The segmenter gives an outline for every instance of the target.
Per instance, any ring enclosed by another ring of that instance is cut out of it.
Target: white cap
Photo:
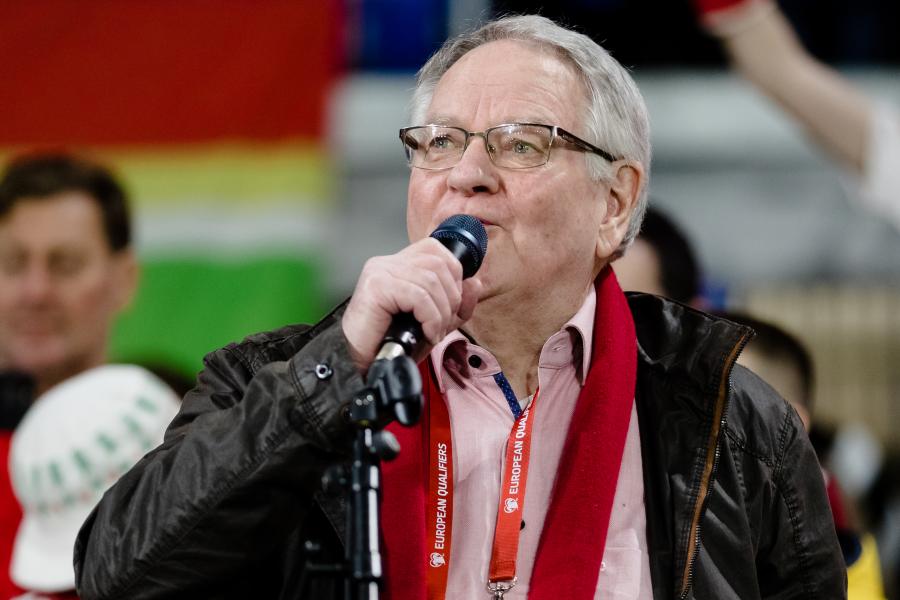
[[[37,399],[14,432],[11,444],[9,465],[14,491],[23,509],[23,518],[16,537],[10,571],[11,578],[19,587],[40,592],[54,592],[74,589],[73,547],[78,530],[105,491],[147,452],[162,442],[164,431],[179,409],[179,399],[162,381],[145,369],[130,365],[108,365],[89,370],[57,385]]]

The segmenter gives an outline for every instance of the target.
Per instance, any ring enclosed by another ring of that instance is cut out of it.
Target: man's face
[[[36,377],[41,385],[46,381],[68,376],[104,361],[108,331],[114,316],[130,299],[134,289],[135,267],[131,251],[111,252],[103,229],[101,210],[94,200],[80,192],[65,192],[45,198],[25,198],[16,203],[10,212],[0,220],[0,367],[25,371]]]
[[[411,242],[427,236],[444,218],[461,213],[473,215],[483,221],[489,236],[488,254],[478,275],[486,288],[481,300],[513,291],[517,296],[546,294],[547,283],[575,282],[586,290],[601,262],[608,256],[601,231],[608,204],[605,200],[610,186],[591,180],[584,155],[558,140],[545,166],[515,170],[497,167],[490,161],[482,138],[473,138],[461,160],[454,168],[437,171],[412,168],[408,193],[407,224]],[[462,57],[439,81],[426,115],[426,122],[460,127],[477,132],[496,125],[516,122],[558,125],[580,137],[587,136],[583,124],[587,102],[585,89],[569,65],[529,45],[510,40],[485,44]]]

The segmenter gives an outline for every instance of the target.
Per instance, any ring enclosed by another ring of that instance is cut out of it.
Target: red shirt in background
[[[10,567],[16,533],[22,517],[22,511],[12,489],[8,464],[10,444],[12,436],[12,430],[1,430],[0,435],[0,572],[0,599],[7,600],[25,592],[10,580]]]

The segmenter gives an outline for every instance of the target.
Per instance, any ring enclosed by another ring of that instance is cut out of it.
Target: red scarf
[[[595,281],[597,298],[590,369],[578,399],[566,439],[555,485],[535,559],[528,598],[534,600],[558,600],[563,589],[567,598],[592,598],[596,587],[634,398],[637,354],[636,336],[631,312],[611,268],[607,267]],[[386,559],[386,597],[392,600],[421,600],[426,598],[426,571],[427,567],[425,512],[428,470],[425,438],[428,434],[429,403],[443,400],[425,361],[420,366],[425,394],[425,413],[417,426],[408,429],[393,423],[388,429],[394,433],[403,447],[398,459],[383,465],[383,499],[381,511]]]

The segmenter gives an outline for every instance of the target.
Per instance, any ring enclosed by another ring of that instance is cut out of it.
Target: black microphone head
[[[470,215],[458,214],[445,219],[430,235],[446,246],[461,261],[463,268],[463,277],[468,278],[475,274],[481,266],[487,250],[488,237],[485,228],[478,219]]]

